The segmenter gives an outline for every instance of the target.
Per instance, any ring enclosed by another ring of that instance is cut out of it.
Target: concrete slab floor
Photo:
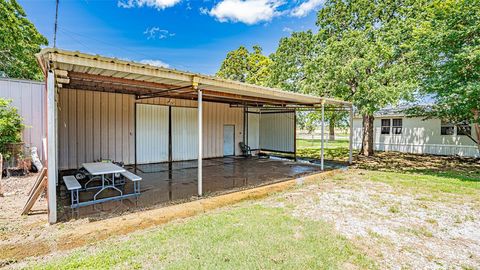
[[[81,207],[75,215],[75,218],[83,218],[87,217],[94,220],[107,218],[120,215],[126,212],[133,212],[174,203],[179,203],[197,199],[197,161],[181,161],[179,162],[150,164],[132,166],[125,166],[128,170],[142,177],[141,186],[141,194],[137,200],[133,197],[119,201],[112,201],[99,204]],[[249,158],[239,157],[225,157],[223,158],[207,159],[203,161],[203,184],[204,196],[209,196],[223,194],[243,189],[270,184],[319,172],[320,166],[306,162],[296,162],[286,159],[253,157]],[[72,212],[70,208],[70,195],[62,183],[58,189],[59,213],[59,221],[65,221],[72,218]],[[92,200],[94,195],[98,190],[80,191],[80,201]],[[130,181],[126,181],[125,185],[121,188],[124,193],[132,193],[133,185]],[[106,197],[118,195],[115,190],[105,190],[100,195]],[[326,163],[326,170],[335,168]]]

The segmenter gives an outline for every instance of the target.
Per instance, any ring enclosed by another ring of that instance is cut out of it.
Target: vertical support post
[[[322,119],[321,124],[321,169],[323,172],[324,168],[324,136],[325,124],[325,120],[324,105],[325,103],[322,99],[321,116]]]
[[[203,94],[201,89],[198,89],[198,143],[198,195],[202,197],[203,189],[202,185],[203,177],[202,167],[203,149],[203,122],[202,124],[203,118],[203,107],[202,96]]]
[[[293,129],[294,135],[294,161],[297,161],[297,128],[296,130],[297,124],[297,112],[298,111],[294,110],[294,131]]]
[[[350,115],[349,125],[350,123],[349,141],[349,164],[352,164],[353,162],[353,105],[351,105],[350,108],[349,117]]]
[[[54,73],[50,71],[47,75],[47,146],[47,174],[48,182],[47,186],[48,204],[48,220],[50,224],[56,223],[57,219],[57,199],[56,195],[57,175],[57,146],[56,142],[57,126],[57,113],[56,90]]]

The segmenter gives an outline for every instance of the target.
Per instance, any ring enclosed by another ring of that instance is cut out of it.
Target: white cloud
[[[281,14],[278,10],[278,7],[282,5],[284,1],[278,0],[222,0],[208,12],[209,15],[214,17],[221,22],[241,22],[247,24],[255,24],[264,21],[270,21],[274,17]]]
[[[322,5],[325,1],[326,0],[307,0],[301,4],[293,9],[291,12],[291,15],[295,17],[303,17],[307,15],[312,11]]]
[[[285,27],[281,30],[284,32],[288,32],[289,33],[293,32],[293,29],[289,27]]]
[[[175,33],[171,33],[167,30],[163,29],[161,29],[158,27],[150,27],[152,28],[148,28],[144,31],[144,35],[148,36],[147,37],[147,39],[166,39],[166,38],[175,36]]]
[[[169,7],[172,7],[182,1],[180,0],[119,0],[118,2],[118,6],[121,7],[125,8],[142,7],[144,6],[151,7],[155,8],[159,10],[162,10]]]
[[[149,65],[154,66],[168,68],[170,67],[170,65],[160,60],[146,59],[142,60],[141,59],[140,63]]]

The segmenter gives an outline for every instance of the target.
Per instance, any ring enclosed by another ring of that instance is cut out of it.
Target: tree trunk
[[[373,143],[374,139],[374,126],[373,128],[374,120],[374,116],[372,115],[363,115],[363,133],[362,144],[360,152],[361,155],[368,156],[373,156],[374,154],[374,147]]]
[[[476,132],[476,135],[477,147],[480,152],[480,126],[479,122],[480,118],[480,114],[479,110],[473,110],[474,118],[474,123],[473,125]]]
[[[329,122],[329,140],[334,141],[335,139],[335,122],[331,120]]]

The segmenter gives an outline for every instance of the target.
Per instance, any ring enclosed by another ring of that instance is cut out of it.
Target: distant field
[[[345,139],[340,139],[333,141],[329,141],[325,140],[324,149],[325,147],[325,158],[331,160],[345,161],[348,159],[349,149],[349,141]],[[302,157],[320,159],[321,143],[321,139],[297,139],[297,156]]]

